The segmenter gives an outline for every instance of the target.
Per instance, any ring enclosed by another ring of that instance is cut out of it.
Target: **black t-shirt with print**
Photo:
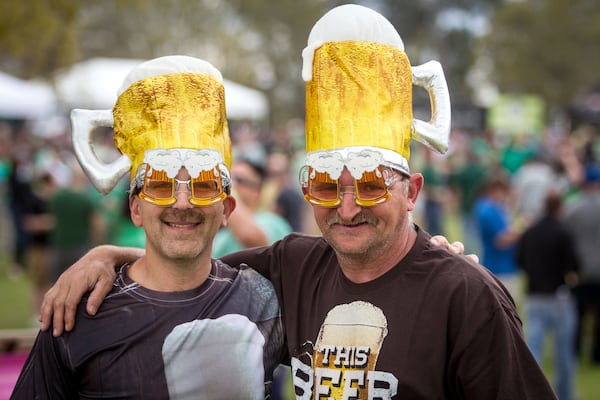
[[[398,265],[374,281],[358,285],[349,281],[340,270],[334,251],[321,237],[292,234],[270,247],[248,250],[222,258],[232,266],[244,261],[272,280],[281,302],[297,399],[345,398],[416,399],[555,399],[552,390],[524,341],[521,323],[510,295],[488,270],[464,257],[451,254],[445,249],[431,245],[427,233],[418,228],[418,238],[412,249]]]
[[[92,399],[201,399],[262,399],[268,397],[273,370],[281,360],[284,336],[280,312],[272,284],[250,268],[234,269],[214,259],[211,272],[207,280],[200,286],[192,290],[170,293],[149,290],[130,280],[127,274],[128,264],[120,268],[112,290],[103,303],[96,316],[91,317],[85,311],[85,298],[78,308],[75,329],[55,339],[50,332],[40,332],[15,388],[12,399],[50,399],[69,398]]]

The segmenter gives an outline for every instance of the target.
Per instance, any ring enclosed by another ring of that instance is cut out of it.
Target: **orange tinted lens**
[[[213,169],[209,171],[201,171],[199,177],[191,179],[191,185],[192,195],[190,201],[193,204],[199,206],[207,206],[221,201],[227,197],[227,193],[224,193],[219,169]]]
[[[377,199],[386,195],[387,191],[387,187],[384,180],[383,176],[379,170],[371,172],[365,172],[360,180],[356,181],[356,186],[359,199],[368,200],[373,200]],[[378,176],[377,172],[379,172],[379,176]]]
[[[221,192],[221,186],[218,180],[213,179],[205,181],[199,181],[194,179],[192,182],[192,196],[195,198],[205,199],[209,199],[218,196]]]
[[[167,178],[166,172],[162,171],[151,170],[151,174],[152,175],[148,176],[148,170],[147,170],[142,191],[147,195],[153,198],[160,199],[167,199],[173,197],[173,179]]]
[[[337,180],[330,179],[328,174],[324,173],[316,173],[314,178],[309,180],[309,195],[316,199],[321,200],[327,200],[325,201],[333,200],[338,198],[338,184]]]

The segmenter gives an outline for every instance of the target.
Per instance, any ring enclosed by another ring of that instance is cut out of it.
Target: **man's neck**
[[[146,256],[139,259],[129,268],[128,273],[130,278],[144,287],[152,290],[164,292],[172,292],[189,290],[198,287],[206,280],[210,273],[211,269],[211,262],[210,258],[201,261],[199,260],[180,262],[171,260],[167,261],[152,261]]]

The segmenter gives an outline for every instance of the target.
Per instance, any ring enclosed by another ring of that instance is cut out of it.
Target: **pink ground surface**
[[[17,352],[15,353],[0,353],[0,400],[5,400],[9,399],[20,372],[26,360],[28,354],[25,352]]]

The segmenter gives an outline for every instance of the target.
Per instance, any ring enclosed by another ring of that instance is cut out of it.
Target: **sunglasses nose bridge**
[[[173,196],[175,200],[171,207],[178,208],[189,208],[193,207],[192,200],[192,194],[189,181],[183,181],[175,180],[174,184],[175,186]]]
[[[175,195],[176,194],[180,192],[187,192],[191,196],[190,180],[183,180],[175,179],[173,185],[175,186],[174,191]],[[181,186],[185,187],[182,191]]]
[[[356,198],[356,190],[354,186],[350,185],[339,186],[339,194],[340,198],[343,198],[345,194],[349,194]]]

